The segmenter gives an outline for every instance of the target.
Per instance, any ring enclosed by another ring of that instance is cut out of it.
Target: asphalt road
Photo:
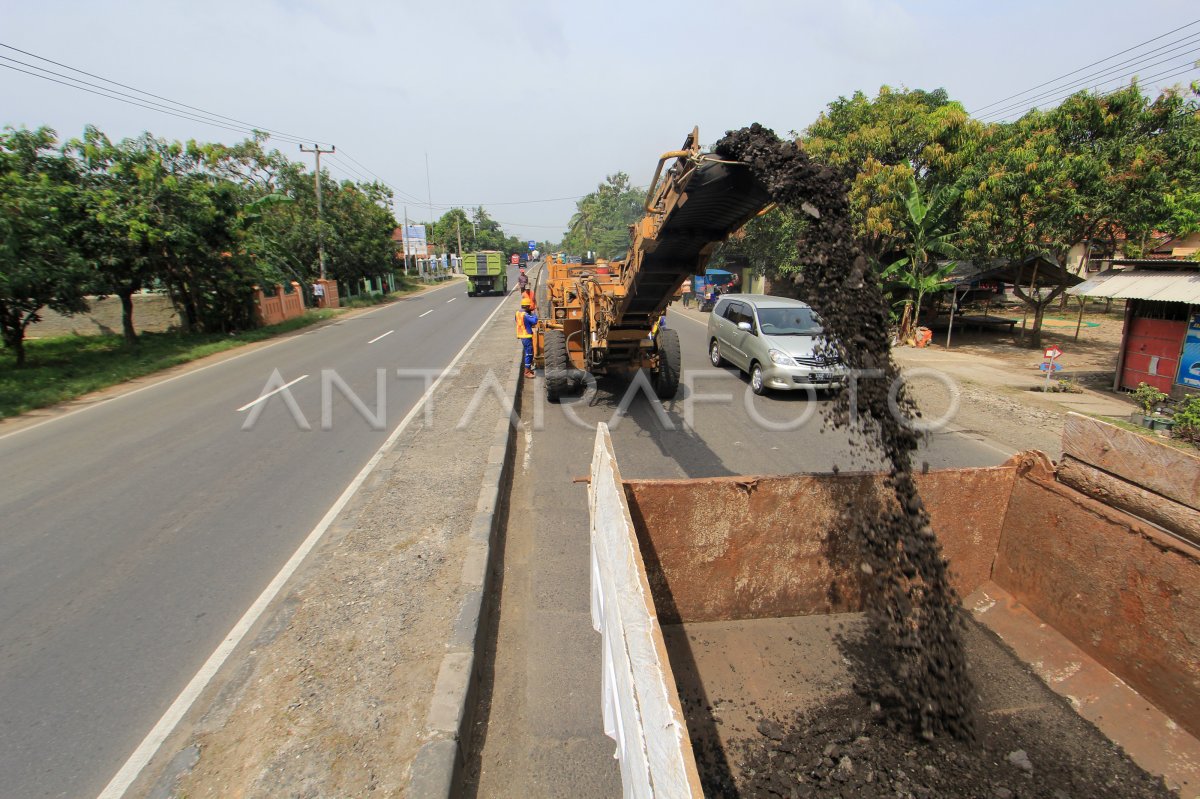
[[[619,768],[612,755],[615,744],[602,733],[600,636],[592,630],[589,609],[590,587],[587,488],[572,479],[589,473],[596,423],[607,422],[623,478],[690,478],[876,468],[880,461],[855,449],[844,431],[823,431],[821,408],[827,400],[811,401],[805,393],[754,396],[745,377],[732,368],[716,369],[707,362],[706,315],[671,309],[667,323],[680,333],[683,359],[682,385],[676,398],[657,407],[622,380],[601,380],[593,397],[547,405],[539,381],[524,385],[522,420],[532,428],[519,443],[507,534],[497,638],[493,651],[491,698],[481,754],[472,765],[469,787],[476,796],[603,797],[620,796]],[[997,465],[1011,451],[948,431],[933,434],[916,457],[933,468]]]
[[[0,752],[0,797],[85,797],[97,795],[382,443],[425,392],[428,378],[447,366],[502,298],[469,298],[461,281],[285,340],[0,438]],[[251,406],[270,387],[294,381],[288,389]],[[338,378],[362,400],[363,413],[340,390]],[[384,404],[377,405],[378,370],[383,370]],[[304,419],[300,422],[284,401],[289,394]],[[395,370],[423,370],[400,378]],[[283,379],[269,383],[275,369]]]

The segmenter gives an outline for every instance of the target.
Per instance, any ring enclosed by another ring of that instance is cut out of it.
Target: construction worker
[[[523,348],[523,356],[524,376],[532,379],[535,375],[533,368],[533,330],[539,321],[531,299],[525,295],[520,302],[520,308],[516,313],[516,335]]]
[[[518,286],[519,290],[523,295],[529,288],[529,281],[524,265],[520,269],[518,280]]]

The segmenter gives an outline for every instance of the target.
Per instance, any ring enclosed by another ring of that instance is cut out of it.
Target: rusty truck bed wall
[[[1114,509],[1056,480],[1054,466],[1041,453],[1023,453],[997,468],[934,471],[919,477],[919,486],[952,569],[956,589],[964,596],[991,579],[1196,736],[1200,730],[1200,549],[1118,509]],[[882,476],[806,474],[778,477],[624,481],[650,586],[663,624],[819,614],[859,610],[859,567],[841,515],[848,504],[881,503]]]
[[[884,476],[872,474],[800,474],[785,476],[672,480],[624,481],[646,566],[662,622],[675,623],[821,614],[860,610],[858,559],[844,528],[843,514],[848,507],[882,507]],[[989,579],[1015,474],[1013,464],[992,468],[937,471],[918,476],[918,484],[944,548],[953,565],[953,582],[963,596]]]

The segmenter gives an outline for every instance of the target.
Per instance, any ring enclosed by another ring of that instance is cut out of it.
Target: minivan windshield
[[[773,336],[785,336],[789,335],[804,336],[816,336],[822,333],[821,324],[810,308],[794,307],[792,308],[759,308],[758,313],[761,330],[764,335]]]

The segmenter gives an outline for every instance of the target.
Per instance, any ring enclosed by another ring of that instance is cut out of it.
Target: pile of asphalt
[[[797,246],[803,268],[796,276],[797,296],[816,310],[838,355],[852,370],[876,370],[877,377],[858,379],[856,392],[842,391],[827,420],[856,434],[857,445],[881,452],[890,465],[889,486],[895,501],[887,507],[847,506],[843,518],[846,530],[858,544],[864,599],[874,638],[881,648],[880,668],[871,692],[894,725],[907,727],[928,741],[944,733],[968,740],[974,732],[973,692],[961,641],[961,603],[948,579],[947,564],[913,479],[912,455],[920,439],[911,424],[912,408],[898,384],[899,371],[890,354],[887,304],[853,233],[843,176],[815,162],[794,142],[781,140],[770,130],[757,124],[725,135],[714,148],[721,157],[746,163],[777,204],[804,215],[807,224]]]
[[[758,724],[758,736],[730,747],[738,778],[725,781],[722,794],[749,797],[841,797],[845,799],[932,797],[997,799],[1166,799],[1177,795],[1131,762],[1127,756],[1031,674],[1022,675],[1015,658],[978,625],[968,631],[969,651],[989,680],[972,741],[945,735],[931,742],[893,726],[866,689],[872,672],[882,667],[882,651],[869,636],[840,643],[859,691],[840,695],[783,724],[765,716]]]

